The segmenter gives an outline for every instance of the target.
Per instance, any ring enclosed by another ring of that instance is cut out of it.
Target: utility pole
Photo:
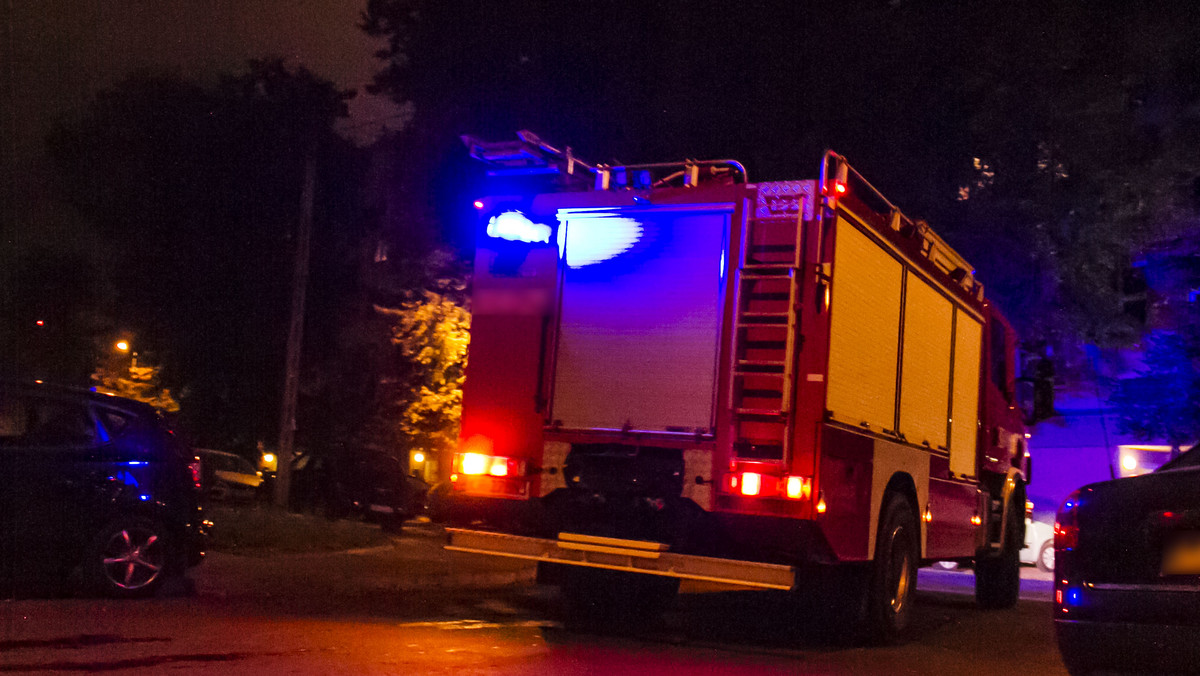
[[[316,157],[317,143],[315,133],[307,151],[294,258],[294,265],[283,396],[281,406],[279,440],[277,458],[277,470],[274,497],[276,505],[287,508],[289,500],[291,466],[296,428],[296,415],[306,290],[308,275],[316,174]]]

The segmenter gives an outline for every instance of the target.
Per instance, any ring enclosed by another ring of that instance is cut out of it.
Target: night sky
[[[360,89],[372,76],[378,65],[371,55],[377,47],[356,25],[363,5],[357,0],[6,0],[0,8],[5,89],[2,106],[14,133],[4,143],[21,160],[35,154],[50,121],[77,113],[97,90],[110,85],[136,69],[155,69],[199,79],[221,70],[238,70],[251,58],[280,55],[345,88]],[[384,99],[361,93],[350,105],[356,132],[374,128],[371,120],[385,120],[396,113],[395,107]]]

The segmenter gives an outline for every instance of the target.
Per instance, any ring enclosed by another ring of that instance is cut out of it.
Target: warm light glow
[[[420,452],[415,452],[413,455],[413,461],[417,463],[422,463],[425,461],[425,457],[424,453]]]
[[[801,478],[792,476],[787,478],[786,491],[787,497],[795,499],[801,497],[803,486],[803,482]]]
[[[972,525],[978,526],[982,524],[982,518],[978,515],[974,515],[971,519]]]
[[[932,522],[932,514],[930,509],[928,505],[923,515],[923,520],[927,523]]]
[[[114,345],[116,349],[123,352],[129,350],[129,343],[123,340],[118,342]]]
[[[276,456],[272,453],[264,453],[262,456],[262,460],[264,464],[271,464],[276,462]]]
[[[492,457],[490,467],[488,472],[491,476],[500,477],[508,476],[508,462],[507,458],[499,457]]]
[[[819,496],[818,501],[816,505],[816,510],[818,514],[822,514],[826,512],[827,506],[822,492]]]
[[[1132,455],[1123,455],[1121,462],[1122,468],[1131,472],[1138,468],[1138,463],[1137,458]]]
[[[761,475],[757,473],[747,472],[742,472],[741,493],[747,496],[753,496],[758,495],[761,489]]]
[[[788,476],[786,483],[786,494],[788,498],[797,499],[807,499],[811,494],[811,482],[804,477],[792,476]]]
[[[463,474],[472,475],[482,475],[488,471],[489,457],[476,453],[464,453],[461,458],[461,469]]]

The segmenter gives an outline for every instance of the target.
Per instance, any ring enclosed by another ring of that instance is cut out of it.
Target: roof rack
[[[488,165],[488,176],[511,176],[545,174],[557,174],[573,176],[586,172],[593,178],[592,185],[595,190],[642,189],[665,187],[677,183],[683,187],[694,187],[706,182],[716,181],[745,183],[747,179],[746,167],[734,160],[685,160],[681,162],[626,165],[589,164],[576,157],[570,147],[562,149],[550,145],[528,130],[521,130],[514,141],[488,142],[466,134],[461,137],[473,158]]]

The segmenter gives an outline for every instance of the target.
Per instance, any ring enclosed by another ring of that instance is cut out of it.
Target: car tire
[[[87,552],[83,565],[84,580],[93,593],[114,598],[142,598],[154,595],[168,575],[172,552],[171,537],[158,520],[138,517],[127,517],[111,522],[97,534]]]
[[[1053,573],[1054,567],[1054,556],[1055,552],[1054,547],[1053,540],[1046,540],[1040,547],[1036,563],[1037,568],[1044,572]]]
[[[912,504],[904,495],[896,493],[889,498],[882,513],[876,542],[874,559],[868,576],[864,622],[862,626],[863,636],[869,643],[894,643],[900,640],[911,621],[920,551],[920,538],[919,527]]]
[[[1014,507],[1010,507],[1007,522],[1007,529],[1004,548],[999,554],[981,553],[977,560],[975,568],[975,592],[977,604],[983,609],[1005,609],[1015,606],[1019,597],[1020,585],[1020,568],[1019,553],[1023,540],[1023,522],[1020,514]],[[1009,499],[1012,505],[1023,504],[1024,500],[1018,494]]]

